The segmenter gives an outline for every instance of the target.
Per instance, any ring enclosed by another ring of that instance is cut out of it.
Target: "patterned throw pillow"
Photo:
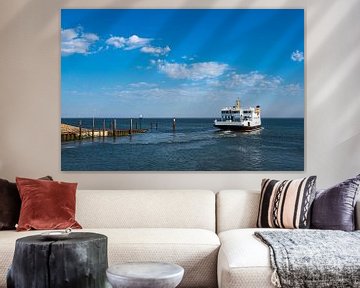
[[[268,228],[286,228],[290,229],[297,228],[308,228],[310,224],[310,207],[315,195],[316,176],[312,176],[301,179],[287,180],[282,181],[267,179],[263,179],[261,186],[261,195],[257,223],[257,227]]]

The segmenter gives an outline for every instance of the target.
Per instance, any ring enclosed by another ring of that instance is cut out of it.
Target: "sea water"
[[[148,129],[146,133],[117,137],[98,137],[61,143],[61,167],[63,171],[300,171],[304,170],[304,118],[262,118],[262,129],[251,132],[243,132],[223,131],[213,127],[214,118],[176,118],[176,130],[173,129],[173,119],[143,119],[133,119],[133,129],[138,128]],[[116,129],[130,129],[130,119],[116,119]],[[64,118],[61,123],[77,126],[80,119]],[[81,119],[83,128],[92,128],[93,118]],[[95,119],[95,126],[97,130],[102,129],[103,119]],[[105,119],[106,129],[110,128],[112,119]]]

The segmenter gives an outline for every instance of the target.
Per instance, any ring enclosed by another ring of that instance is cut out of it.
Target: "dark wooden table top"
[[[48,288],[98,288],[105,287],[106,283],[106,270],[108,266],[107,251],[107,237],[101,234],[85,232],[73,232],[67,235],[65,239],[49,239],[41,235],[41,230],[38,234],[17,239],[16,242],[13,262],[8,274],[7,281],[8,288],[21,288],[25,287]]]
[[[28,236],[20,238],[17,239],[16,242],[20,242],[24,244],[47,245],[51,243],[56,245],[56,242],[63,244],[72,244],[96,240],[107,239],[107,236],[101,234],[89,232],[71,232],[66,238],[58,239],[49,239],[41,235],[41,234],[40,230],[38,235],[36,235]]]

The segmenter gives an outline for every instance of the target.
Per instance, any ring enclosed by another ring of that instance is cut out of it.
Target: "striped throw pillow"
[[[308,228],[310,224],[310,207],[315,195],[316,176],[312,176],[301,179],[287,180],[282,181],[267,179],[263,179],[261,186],[261,195],[257,223],[257,227],[268,228],[286,228],[290,229],[297,228]]]

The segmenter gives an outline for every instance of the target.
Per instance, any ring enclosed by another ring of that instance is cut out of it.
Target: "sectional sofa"
[[[145,261],[162,261],[175,263],[184,267],[185,271],[184,277],[180,287],[218,287],[222,288],[251,287],[273,287],[270,280],[271,272],[268,247],[253,236],[256,225],[257,213],[260,193],[240,190],[228,190],[217,193],[207,190],[118,190],[114,191],[86,190],[77,190],[77,197],[76,218],[83,227],[83,231],[97,232],[108,236],[108,255],[109,265],[122,262]],[[0,288],[6,287],[6,277],[7,269],[11,265],[16,239],[22,237],[41,233],[42,231],[17,232],[13,231],[0,231]],[[360,205],[357,205],[358,213],[358,223],[360,223]]]

